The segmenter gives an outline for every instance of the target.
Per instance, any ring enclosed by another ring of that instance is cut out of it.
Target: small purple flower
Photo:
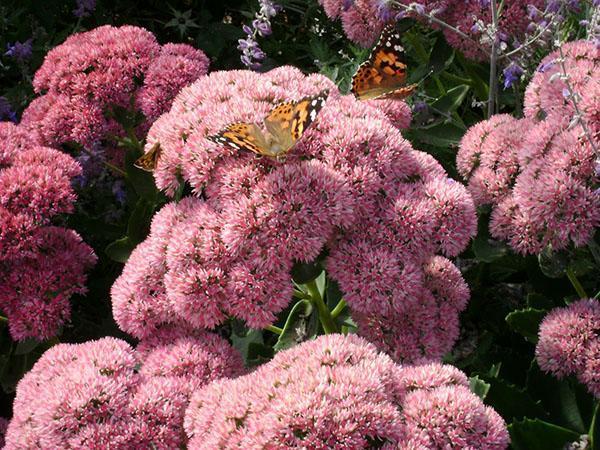
[[[568,99],[571,97],[571,93],[568,88],[563,88],[562,93],[563,98]]]
[[[418,3],[413,3],[409,6],[419,15],[424,15],[425,13],[425,8],[422,4]]]
[[[416,114],[420,114],[424,113],[428,111],[428,104],[422,101],[418,101],[414,103],[413,108],[413,112]]]
[[[17,119],[16,112],[13,110],[11,105],[6,98],[2,96],[0,99],[0,121],[8,120],[16,123]]]
[[[77,6],[73,13],[76,17],[80,18],[87,17],[91,15],[95,9],[96,5],[96,0],[76,0]]]
[[[550,13],[554,13],[558,12],[561,6],[561,4],[560,0],[550,0],[547,4],[546,8],[546,12]]]
[[[4,55],[15,59],[21,62],[28,60],[32,54],[32,40],[31,38],[26,41],[22,43],[17,41],[13,44],[7,44],[7,50]]]
[[[504,69],[503,73],[504,79],[504,90],[509,88],[519,81],[521,76],[524,72],[522,68],[513,62],[508,66]]]
[[[253,69],[260,68],[261,62],[267,55],[261,50],[257,41],[258,36],[264,37],[270,35],[272,31],[270,19],[276,15],[281,10],[280,6],[275,4],[270,0],[259,0],[260,10],[256,13],[255,18],[252,22],[252,27],[244,24],[242,28],[247,37],[243,39],[238,40],[238,49],[243,53],[240,57],[241,62],[247,67]]]
[[[264,19],[255,19],[252,23],[253,27],[257,30],[258,34],[263,37],[272,34],[271,25],[269,21]]]
[[[124,182],[121,180],[116,180],[113,185],[112,188],[112,192],[115,197],[115,198],[122,206],[125,202],[126,200],[126,194]]]
[[[551,61],[541,65],[538,69],[538,72],[543,73],[544,73],[550,69],[555,65],[555,61]]]
[[[343,0],[342,7],[344,12],[350,9],[354,4],[354,0]]]
[[[376,2],[377,8],[377,15],[379,19],[383,22],[387,22],[393,20],[394,12],[391,5],[389,0],[379,0]]]
[[[479,2],[482,9],[486,9],[490,7],[490,0],[480,0],[480,2]]]

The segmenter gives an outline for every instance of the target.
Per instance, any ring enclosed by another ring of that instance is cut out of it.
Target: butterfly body
[[[416,84],[407,85],[407,67],[404,49],[401,44],[400,35],[392,23],[384,28],[379,40],[373,49],[368,59],[360,65],[352,79],[351,91],[359,100],[382,99],[403,99],[411,95],[416,88]]]
[[[314,120],[324,104],[329,92],[325,91],[315,96],[306,97],[298,101],[281,102],[272,109],[264,120],[264,131],[255,123],[234,123],[229,125],[218,134],[207,137],[212,141],[237,150],[241,149],[250,151],[260,155],[280,159],[286,155],[294,146]]]

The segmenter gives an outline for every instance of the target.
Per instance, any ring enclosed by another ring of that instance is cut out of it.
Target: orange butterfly
[[[415,91],[417,84],[407,85],[407,67],[404,49],[401,44],[399,32],[395,29],[395,24],[389,24],[384,28],[378,41],[367,60],[360,65],[352,79],[351,91],[359,100],[380,99],[403,99],[409,96]]]
[[[159,142],[156,142],[151,148],[148,152],[143,155],[134,162],[134,166],[140,169],[145,171],[152,172],[156,167],[159,158],[162,152]]]
[[[298,101],[291,101],[280,103],[273,108],[264,120],[264,125],[266,129],[266,133],[257,125],[253,123],[232,123],[216,135],[206,137],[210,140],[219,144],[226,145],[236,150],[243,149],[268,157],[280,158],[290,151],[308,128],[324,105],[328,95],[328,91],[324,91],[317,95],[306,97]]]

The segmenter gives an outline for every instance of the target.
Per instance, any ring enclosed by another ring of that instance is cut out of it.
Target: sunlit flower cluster
[[[54,336],[62,325],[69,319],[71,310],[69,299],[75,293],[85,293],[86,272],[94,263],[96,258],[92,250],[73,230],[53,225],[53,220],[63,214],[72,212],[75,193],[71,185],[72,178],[80,174],[81,168],[73,158],[59,151],[39,145],[35,135],[10,122],[1,122],[0,130],[0,308],[8,318],[11,336],[17,340],[32,338],[44,339]]]
[[[330,19],[340,19],[347,37],[358,44],[367,47],[374,43],[385,23],[410,16],[431,24],[435,28],[440,28],[439,23],[431,20],[432,17],[449,25],[449,27],[441,27],[449,44],[462,51],[470,58],[479,59],[488,59],[493,36],[496,36],[498,46],[513,46],[522,40],[532,20],[528,14],[530,8],[545,11],[545,0],[521,0],[502,3],[503,7],[498,16],[498,30],[492,28],[492,15],[489,1],[475,0],[424,0],[416,2],[408,0],[318,0]]]
[[[538,364],[544,371],[549,372],[560,378],[573,374],[581,381],[596,398],[600,398],[600,301],[592,299],[582,299],[566,307],[553,309],[544,319],[539,329],[539,339],[536,349],[536,356]]]
[[[230,380],[218,380],[197,391],[192,397],[185,415],[184,427],[190,440],[188,448],[219,449],[256,448],[284,449],[299,448],[358,449],[377,448],[390,449],[476,448],[482,450],[506,449],[509,439],[505,424],[500,416],[469,391],[466,376],[456,369],[438,364],[403,368],[362,339],[355,336],[327,335],[279,353],[269,362],[248,375]]]
[[[114,316],[122,329],[140,338],[165,322],[188,324],[196,328],[213,328],[231,316],[243,319],[250,327],[261,328],[271,324],[293,298],[290,271],[296,262],[312,262],[327,248],[329,256],[324,262],[330,277],[337,281],[348,303],[361,322],[360,331],[401,360],[438,358],[451,347],[458,334],[458,315],[468,300],[468,289],[451,261],[433,256],[439,252],[451,257],[463,250],[476,230],[475,206],[463,186],[449,179],[442,167],[429,155],[413,150],[385,113],[396,112],[395,123],[406,123],[408,108],[378,108],[338,94],[328,79],[317,75],[306,77],[294,68],[283,67],[261,75],[246,71],[216,72],[184,89],[174,102],[171,112],[159,118],[149,132],[147,148],[159,142],[163,151],[154,175],[158,186],[172,194],[178,186],[180,176],[191,184],[197,196],[167,205],[155,216],[148,239],[136,248],[112,290]],[[283,161],[225,148],[206,139],[229,123],[241,121],[260,123],[275,103],[318,93],[326,89],[332,90],[326,104],[311,127]],[[383,337],[382,321],[396,324]],[[401,340],[406,344],[402,350],[396,346]]]
[[[540,253],[548,244],[557,250],[572,243],[578,246],[586,244],[600,222],[600,204],[597,188],[599,174],[596,169],[598,126],[596,105],[598,101],[600,77],[600,53],[593,43],[574,42],[567,44],[544,60],[527,89],[525,100],[525,118],[520,120],[507,115],[498,115],[472,126],[462,140],[457,159],[458,172],[468,180],[468,188],[477,204],[491,204],[493,208],[489,230],[494,238],[507,241],[513,249],[522,254]],[[569,70],[561,77],[560,52],[564,53]]]
[[[49,51],[42,65],[35,75],[33,82],[36,93],[40,94],[23,113],[23,124],[39,133],[44,145],[55,146],[67,143],[80,145],[91,149],[99,142],[114,144],[116,138],[126,135],[123,126],[124,114],[141,135],[158,116],[169,108],[172,100],[179,90],[207,72],[209,61],[203,52],[185,44],[168,44],[161,46],[153,34],[142,28],[131,26],[116,27],[105,25],[90,31],[71,35],[60,45]],[[141,112],[142,118],[134,117]]]
[[[223,338],[205,333],[194,333],[187,330],[161,330],[159,334],[139,343],[139,350],[135,350],[126,342],[110,337],[81,344],[60,344],[47,351],[19,383],[13,409],[14,414],[7,431],[5,448],[9,450],[37,448],[64,448],[127,449],[140,448],[171,449],[180,447],[184,442],[183,415],[192,391],[217,378],[239,375],[243,370],[240,357]]]

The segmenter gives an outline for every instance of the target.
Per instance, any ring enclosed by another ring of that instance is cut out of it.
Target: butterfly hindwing
[[[229,125],[219,133],[216,135],[208,137],[209,139],[219,144],[226,145],[236,150],[243,149],[259,154],[264,154],[267,147],[266,141],[260,129],[255,124],[241,123],[234,123]]]
[[[400,33],[396,30],[395,25],[391,24],[386,26],[382,32],[379,40],[373,49],[367,61],[360,65],[352,80],[351,92],[360,100],[365,100],[377,98],[405,98],[413,92],[416,85],[406,86],[407,78],[407,66],[404,51],[400,39]]]
[[[158,160],[161,154],[162,150],[158,142],[152,146],[150,150],[139,158],[134,162],[134,166],[140,169],[145,171],[152,172],[156,168]]]

